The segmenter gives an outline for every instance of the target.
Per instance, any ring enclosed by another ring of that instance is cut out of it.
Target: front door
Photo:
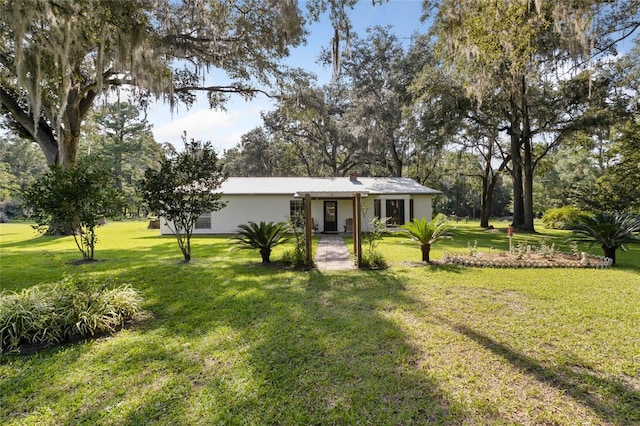
[[[324,232],[338,232],[337,213],[337,201],[324,201]]]

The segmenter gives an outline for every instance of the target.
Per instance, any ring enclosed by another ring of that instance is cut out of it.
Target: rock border
[[[538,255],[526,255],[519,259],[515,255],[503,252],[497,253],[489,253],[479,252],[472,255],[461,253],[445,253],[442,258],[442,263],[462,266],[492,268],[566,268],[599,269],[609,268],[612,264],[613,260],[602,256],[588,255],[584,253],[578,256],[563,253],[559,253],[549,258]]]

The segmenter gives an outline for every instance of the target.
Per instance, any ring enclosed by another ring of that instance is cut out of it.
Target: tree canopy
[[[426,6],[437,5],[437,11],[434,18],[433,34],[437,37],[437,49],[444,60],[452,69],[466,91],[479,102],[489,101],[496,105],[504,118],[498,127],[510,137],[510,169],[513,182],[514,214],[514,225],[527,230],[534,230],[533,186],[535,169],[539,161],[563,140],[570,133],[593,123],[582,120],[589,108],[594,86],[609,82],[592,75],[591,61],[595,57],[616,52],[613,37],[620,34],[626,36],[640,25],[637,1],[622,1],[613,6],[607,1],[589,1],[578,4],[570,1],[545,2],[541,1],[472,1],[445,0],[437,2],[426,2]],[[596,99],[605,104],[609,97],[601,96]]]
[[[434,205],[450,214],[481,217],[482,226],[489,226],[489,217],[513,215],[513,225],[533,232],[534,218],[549,208],[571,204],[584,210],[638,208],[636,140],[640,73],[639,47],[619,53],[620,41],[629,42],[640,26],[640,0],[541,1],[537,0],[436,0],[423,2],[430,31],[401,38],[393,28],[374,27],[359,35],[352,31],[346,13],[358,0],[309,0],[303,12],[293,0],[134,0],[122,3],[105,0],[90,2],[27,0],[19,2],[0,1],[0,111],[5,125],[24,138],[37,141],[50,164],[73,165],[85,141],[91,141],[92,150],[109,159],[119,188],[130,193],[137,169],[151,166],[159,151],[137,111],[156,98],[173,107],[192,104],[198,91],[207,91],[211,107],[222,108],[232,92],[248,98],[263,91],[276,99],[275,110],[263,113],[263,126],[244,135],[236,147],[225,151],[225,170],[231,174],[261,176],[342,176],[355,169],[360,175],[406,175],[446,193]],[[304,41],[307,24],[328,12],[335,29],[332,41],[319,57],[320,63],[334,66],[334,79],[321,85],[310,69],[288,69],[279,60]],[[96,98],[113,91],[129,100],[113,110],[94,108]],[[1,172],[7,178],[1,194],[6,199],[17,182],[12,167],[3,164]],[[149,148],[147,157],[131,154],[141,143]],[[512,186],[511,205],[505,190],[508,184]],[[348,39],[348,50],[339,48]]]
[[[639,1],[542,2],[538,1],[425,1],[426,10],[433,13],[429,33],[412,35],[409,41],[401,41],[394,30],[382,27],[369,27],[364,38],[351,33],[350,48],[340,56],[339,72],[329,84],[319,85],[309,70],[296,70],[281,80],[281,94],[274,110],[263,114],[265,132],[259,139],[249,138],[228,153],[230,169],[243,174],[279,174],[321,176],[339,176],[356,169],[361,175],[403,175],[444,191],[445,196],[434,205],[451,214],[480,217],[482,226],[488,227],[490,216],[509,216],[513,212],[513,223],[522,230],[534,231],[534,219],[548,208],[571,204],[584,208],[595,208],[598,200],[583,197],[585,189],[610,199],[612,190],[621,197],[616,206],[634,207],[635,191],[619,191],[636,176],[628,170],[633,161],[628,149],[628,131],[638,114],[638,53],[616,54],[621,41],[631,42],[631,36],[640,26]],[[287,160],[278,164],[285,166],[260,170],[242,165],[243,161],[259,159],[267,153]],[[332,50],[326,48],[318,59],[325,64],[335,63]],[[512,187],[511,204],[505,189],[509,182]]]
[[[173,107],[180,101],[189,106],[194,100],[196,91],[206,91],[211,107],[222,107],[231,92],[249,97],[261,91],[278,77],[281,70],[280,59],[287,55],[291,46],[296,46],[303,42],[305,18],[295,1],[239,0],[132,0],[124,1],[98,0],[89,2],[34,0],[14,1],[0,0],[0,112],[11,129],[37,142],[45,154],[49,164],[71,165],[75,163],[82,124],[97,97],[106,91],[126,88],[142,107],[151,99],[161,99]],[[314,0],[307,3],[310,19],[317,19],[327,9],[336,27],[335,42],[339,43],[341,31],[348,35],[348,22],[344,8],[354,4],[355,0],[326,1]],[[219,69],[226,76],[211,84],[207,79],[210,70]]]

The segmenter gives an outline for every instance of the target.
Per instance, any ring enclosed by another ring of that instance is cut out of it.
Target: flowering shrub
[[[481,256],[477,255],[469,255],[462,253],[445,253],[443,257],[443,263],[475,267],[512,268],[594,268],[598,269],[607,268],[612,265],[612,259],[600,256],[589,255],[584,252],[577,256],[572,254],[560,253],[554,250],[552,256],[548,252],[541,254],[534,251],[527,254],[524,250],[516,251],[512,254],[504,252],[494,253],[485,253]]]

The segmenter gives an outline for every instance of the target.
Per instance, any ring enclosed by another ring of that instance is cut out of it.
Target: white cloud
[[[262,124],[259,107],[235,109],[227,112],[204,108],[197,110],[187,111],[174,116],[174,118],[163,116],[165,114],[150,114],[150,123],[154,124],[153,131],[155,138],[158,142],[169,142],[175,145],[178,149],[182,149],[181,137],[185,130],[189,139],[211,141],[213,145],[221,151],[231,148],[238,144],[242,135]]]

